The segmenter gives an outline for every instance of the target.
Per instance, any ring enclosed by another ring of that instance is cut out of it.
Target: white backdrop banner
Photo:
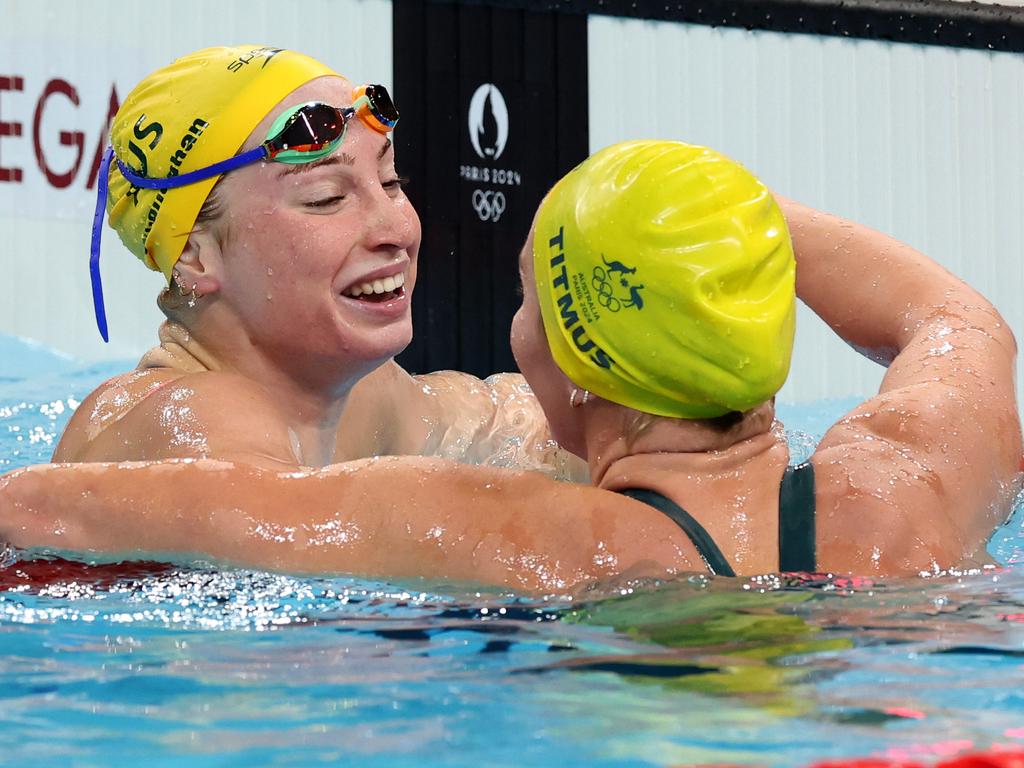
[[[135,357],[154,343],[161,316],[154,303],[163,279],[143,267],[120,243],[115,232],[105,227],[101,262],[110,330],[110,345],[103,344],[95,327],[88,273],[89,244],[99,162],[106,143],[108,122],[119,104],[142,77],[187,52],[214,45],[271,45],[299,50],[358,80],[392,85],[392,29],[390,0],[306,0],[301,13],[266,0],[226,0],[215,4],[193,0],[148,4],[60,2],[56,0],[0,0],[0,209],[0,261],[7,284],[8,300],[0,303],[0,334],[20,335],[84,360]],[[6,374],[0,359],[0,378]]]

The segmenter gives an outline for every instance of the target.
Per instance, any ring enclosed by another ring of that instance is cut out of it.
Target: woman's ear
[[[218,240],[208,229],[192,231],[181,255],[173,270],[173,279],[177,284],[181,293],[187,295],[194,291],[199,296],[205,296],[219,292],[223,279],[223,258]]]

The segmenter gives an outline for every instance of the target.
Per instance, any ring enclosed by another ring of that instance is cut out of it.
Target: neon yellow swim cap
[[[537,216],[533,249],[536,285],[547,338],[556,363],[575,384],[611,401],[656,415],[680,418],[711,418],[733,411],[745,411],[771,398],[783,385],[789,369],[795,326],[795,262],[785,219],[767,188],[740,165],[707,148],[664,140],[619,143],[595,154],[559,181],[543,201]]]
[[[157,178],[198,169],[233,156],[270,109],[298,87],[319,77],[338,73],[306,55],[282,49],[249,45],[204,49],[185,56],[144,78],[126,98],[113,121],[110,140],[117,158],[142,175]],[[183,250],[201,207],[220,176],[164,192],[133,187],[121,174],[116,163],[110,163],[107,205],[108,220],[127,248],[151,269],[160,270],[170,280],[171,272]]]

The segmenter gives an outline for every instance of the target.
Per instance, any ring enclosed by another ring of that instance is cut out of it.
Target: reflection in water
[[[1015,572],[991,570],[986,572],[883,584],[842,579],[755,579],[738,589],[724,580],[705,583],[704,589],[695,589],[693,580],[603,601],[572,610],[566,620],[609,627],[650,646],[644,652],[569,659],[556,665],[570,670],[615,672],[635,682],[739,699],[777,715],[795,715],[839,723],[879,726],[889,721],[921,720],[932,706],[925,688],[918,697],[912,689],[874,688],[866,698],[849,697],[843,693],[844,678],[863,678],[863,659],[898,658],[924,660],[927,667],[947,667],[938,657],[972,658],[1007,663],[1024,656],[1021,577]],[[955,689],[973,690],[978,681],[968,674],[949,680],[943,672],[943,684]]]
[[[695,592],[690,585],[669,585],[653,592],[642,592],[596,603],[568,614],[569,621],[607,626],[652,646],[647,652],[569,660],[562,665],[575,671],[612,671],[636,681],[647,680],[672,689],[741,697],[747,703],[763,707],[776,714],[804,714],[811,703],[794,689],[811,674],[823,671],[789,661],[794,657],[852,648],[852,639],[827,633],[800,614],[799,607],[815,598],[810,591],[775,591],[764,593],[706,590]]]
[[[519,748],[515,732],[531,740],[539,763],[556,764],[584,755],[586,765],[725,761],[785,765],[805,765],[824,755],[901,755],[921,759],[999,743],[1024,744],[1024,698],[1017,689],[1024,649],[1024,581],[1018,571],[991,571],[881,584],[840,579],[687,579],[669,584],[623,587],[577,604],[478,594],[443,585],[392,586],[351,579],[301,579],[239,571],[172,569],[151,565],[88,567],[56,561],[47,565],[19,563],[4,570],[6,591],[0,593],[0,627],[7,655],[0,661],[0,688],[9,694],[8,726],[25,717],[47,725],[47,748],[78,743],[60,715],[61,707],[98,707],[100,712],[140,717],[159,703],[160,727],[129,736],[140,750],[155,742],[180,748],[190,729],[234,752],[245,751],[234,721],[241,717],[264,731],[253,743],[275,742],[279,751],[314,749],[303,724],[322,722],[327,734],[360,733],[367,758],[398,759],[407,747],[396,742],[403,723],[438,750],[460,749],[453,764],[511,761]],[[115,753],[94,745],[90,757],[110,760]],[[484,745],[470,736],[475,728],[492,734]],[[195,713],[212,709],[222,714],[197,722]],[[256,725],[264,711],[274,713],[274,724]],[[11,748],[22,757],[31,739]],[[511,721],[519,731],[492,730]]]

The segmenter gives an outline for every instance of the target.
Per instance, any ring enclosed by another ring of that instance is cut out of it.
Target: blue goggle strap
[[[91,239],[90,262],[90,272],[95,315],[98,328],[104,342],[109,342],[108,331],[99,266],[100,249],[103,226],[103,216],[106,206],[108,183],[108,171],[113,155],[113,148],[108,146],[102,158],[98,174],[97,189],[97,198],[94,214]]]
[[[98,328],[104,342],[109,342],[108,330],[99,264],[104,214],[108,191],[108,175],[111,162],[116,162],[120,171],[128,182],[139,188],[163,190],[188,185],[220,175],[245,165],[264,159],[269,155],[267,149],[262,145],[247,152],[193,172],[165,178],[149,178],[138,175],[119,159],[115,158],[112,147],[108,146],[103,155],[98,173],[97,188],[97,197],[93,220],[89,265],[95,316]]]
[[[125,179],[138,188],[165,190],[193,184],[231,171],[241,167],[268,158],[268,152],[265,146],[261,145],[244,153],[191,172],[174,176],[155,178],[144,177],[137,174],[119,159],[116,160],[118,167]]]

